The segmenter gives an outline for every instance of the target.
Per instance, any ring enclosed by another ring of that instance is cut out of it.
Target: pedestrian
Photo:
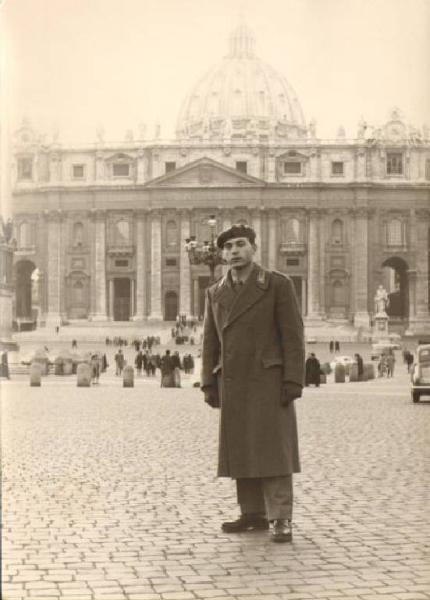
[[[340,345],[339,341],[336,340],[334,343],[334,351],[336,352],[340,352]]]
[[[201,386],[206,401],[211,407],[220,409],[218,476],[236,479],[237,498],[241,513],[239,519],[223,523],[222,530],[227,533],[269,529],[269,523],[273,522],[271,541],[283,542],[292,541],[293,474],[300,471],[297,427],[294,400],[301,396],[304,379],[304,351],[303,324],[293,284],[288,277],[278,272],[265,270],[254,262],[256,247],[254,229],[244,225],[235,225],[218,235],[217,243],[229,268],[227,274],[208,289],[206,295],[203,341]]]
[[[135,364],[138,376],[139,374],[139,377],[142,373],[142,369],[144,360],[144,356],[141,350],[139,350],[136,355],[135,360]]]
[[[94,384],[98,384],[99,382],[100,370],[100,363],[99,358],[97,354],[93,354],[90,361],[91,375],[92,383]]]
[[[314,353],[310,353],[306,359],[305,368],[305,385],[308,386],[312,384],[319,388],[320,382],[320,373],[321,369],[319,360],[316,357]]]
[[[357,369],[358,381],[362,381],[363,380],[364,368],[363,359],[359,353],[355,353],[354,357],[357,364]]]
[[[394,373],[395,362],[395,358],[393,352],[391,351],[388,355],[386,359],[387,367],[387,377],[393,377]]]
[[[175,362],[170,354],[170,350],[166,350],[165,355],[161,359],[161,366],[160,364],[161,372],[161,387],[176,387],[174,374],[175,368]]]
[[[334,351],[334,342],[332,339],[329,343],[329,349],[330,353],[333,353]]]
[[[10,379],[10,374],[8,362],[8,356],[7,351],[4,351],[1,356],[1,366],[0,364],[1,372],[1,376],[5,378]]]
[[[124,365],[125,360],[121,348],[119,348],[119,349],[115,355],[114,358],[116,365],[116,375],[119,376],[123,373],[122,372]]]
[[[72,349],[77,349],[77,341],[78,340],[74,339],[72,341]]]
[[[414,357],[412,353],[408,350],[407,352],[406,359],[407,369],[409,373],[411,371],[411,367],[414,361]]]

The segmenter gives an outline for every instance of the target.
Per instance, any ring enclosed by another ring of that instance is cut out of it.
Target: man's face
[[[228,265],[236,269],[242,269],[247,266],[252,262],[256,250],[256,246],[250,243],[249,239],[246,237],[239,237],[230,239],[224,243],[223,250],[223,257]]]

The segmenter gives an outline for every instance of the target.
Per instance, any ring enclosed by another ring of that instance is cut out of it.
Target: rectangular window
[[[169,162],[165,162],[165,173],[168,173],[174,171],[176,168],[176,162],[172,161],[167,161]]]
[[[18,181],[32,180],[32,169],[33,163],[32,158],[22,158],[18,160]]]
[[[74,164],[72,167],[72,175],[73,179],[83,179],[85,174],[84,164]]]
[[[287,266],[299,266],[300,264],[300,260],[297,258],[287,258],[286,262]]]
[[[247,173],[247,161],[236,161],[236,170],[245,174]]]
[[[340,161],[334,161],[331,163],[332,169],[332,175],[337,176],[342,176],[344,173],[344,163]]]
[[[388,175],[403,175],[403,153],[387,153],[387,158],[386,167]]]
[[[130,165],[127,163],[114,163],[112,167],[112,172],[114,177],[128,177],[130,173]]]
[[[284,173],[288,175],[301,174],[302,170],[302,165],[300,161],[288,161],[284,162]]]
[[[426,159],[425,168],[425,178],[428,180],[430,180],[430,159]]]
[[[129,266],[129,262],[128,260],[118,259],[116,260],[115,261],[115,266],[118,267],[127,267]]]
[[[175,258],[166,258],[166,266],[176,267],[177,265],[177,259]]]

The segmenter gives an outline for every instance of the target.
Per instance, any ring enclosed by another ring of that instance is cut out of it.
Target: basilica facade
[[[419,333],[430,330],[429,297],[430,133],[406,124],[398,110],[392,110],[385,123],[370,127],[361,120],[354,139],[347,139],[341,126],[335,139],[319,139],[315,122],[306,122],[296,93],[284,77],[256,56],[253,35],[242,25],[231,34],[228,55],[197,82],[180,108],[175,141],[163,142],[157,131],[151,140],[142,126],[136,138],[130,132],[122,143],[108,143],[100,130],[95,143],[87,146],[65,146],[56,139],[48,142],[26,122],[16,134],[14,142],[13,206],[16,246],[14,266],[16,296],[14,310],[17,323],[87,320],[173,320],[178,313],[200,317],[204,309],[204,291],[210,278],[207,265],[190,264],[184,241],[192,235],[202,242],[237,221],[251,225],[257,232],[257,260],[265,267],[289,274],[294,283],[306,323],[314,325],[330,321],[368,330],[374,313],[374,293],[381,283],[389,293],[389,316],[402,332]],[[213,214],[217,224],[211,230],[208,221]]]

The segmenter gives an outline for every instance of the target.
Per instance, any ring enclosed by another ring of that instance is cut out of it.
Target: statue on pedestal
[[[374,298],[375,306],[375,314],[386,314],[386,309],[389,304],[389,299],[388,294],[384,287],[380,283],[377,290]]]

